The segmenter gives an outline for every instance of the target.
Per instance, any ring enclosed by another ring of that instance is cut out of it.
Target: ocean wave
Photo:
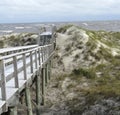
[[[26,27],[15,27],[15,29],[24,29]]]

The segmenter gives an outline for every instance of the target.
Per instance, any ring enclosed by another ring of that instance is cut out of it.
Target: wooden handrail
[[[15,47],[5,48],[1,48],[0,50],[0,54],[7,53],[7,52],[11,52],[21,50],[29,49],[34,48],[39,46],[37,45],[30,45],[28,46],[23,46]]]
[[[6,94],[6,83],[12,79],[14,78],[15,82],[14,81],[15,85],[15,88],[19,88],[19,81],[18,74],[21,72],[23,72],[24,80],[27,80],[27,68],[30,67],[30,73],[33,74],[34,74],[34,69],[36,69],[37,70],[41,65],[45,63],[52,53],[54,49],[53,48],[53,44],[48,44],[50,45],[39,46],[35,45],[29,46],[20,47],[16,48],[12,49],[14,48],[7,49],[9,48],[6,49],[6,47],[3,51],[1,50],[0,49],[0,54],[3,53],[9,52],[13,50],[14,51],[18,51],[18,50],[20,51],[12,54],[6,55],[4,57],[4,55],[0,57],[0,84],[2,96],[2,100],[6,100],[7,99]],[[7,75],[6,74],[5,75],[6,67],[10,65],[13,65],[13,71]],[[19,67],[19,62],[22,61],[22,65],[23,66]],[[33,67],[35,64],[35,68]],[[27,60],[28,58],[29,60],[29,61]]]

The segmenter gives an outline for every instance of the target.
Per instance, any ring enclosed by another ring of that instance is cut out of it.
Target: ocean
[[[24,23],[8,24],[0,24],[0,35],[4,35],[12,33],[21,33],[25,32],[32,33],[39,33],[41,27],[47,26],[51,26],[53,24],[57,26],[58,27],[59,27],[66,24],[74,24],[83,28],[89,29],[92,30],[99,30],[112,31],[116,31],[120,32],[120,21],[82,21],[78,22],[58,22],[42,23]]]

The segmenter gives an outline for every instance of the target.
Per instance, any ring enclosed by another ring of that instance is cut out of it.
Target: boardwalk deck
[[[7,111],[8,108],[11,104],[14,97],[16,98],[18,96],[16,96],[25,86],[25,84],[31,82],[34,78],[37,72],[49,59],[50,56],[52,55],[54,46],[52,45],[54,44],[48,44],[50,45],[40,46],[36,46],[38,45],[20,47],[16,48],[12,48],[8,49],[9,48],[4,49],[0,49],[0,86],[0,113]]]

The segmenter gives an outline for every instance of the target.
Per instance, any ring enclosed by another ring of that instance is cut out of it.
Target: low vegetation
[[[36,42],[37,35],[34,33],[19,33],[21,34],[14,33],[16,34],[5,35],[0,37],[1,41],[0,42],[0,46],[1,48],[6,47],[13,47],[18,46],[31,45],[36,44],[37,40]]]
[[[65,110],[71,115],[119,115],[120,113],[120,70],[120,32],[93,31],[82,29],[79,27],[69,25],[59,29],[57,32],[57,47],[60,47],[58,48],[56,54],[60,55],[56,58],[54,58],[55,63],[54,66],[53,75],[56,77],[53,77],[53,81],[57,82],[58,84],[56,89],[60,90],[61,93],[62,91],[62,95],[61,96],[58,92],[57,98],[62,98],[61,103],[59,101],[55,104],[59,103],[62,107],[62,103],[64,103],[67,109]],[[51,99],[48,99],[49,102],[51,102]]]
[[[56,54],[55,54],[53,62],[52,79],[48,86],[46,93],[46,103],[45,111],[47,107],[51,111],[47,111],[48,115],[52,112],[56,114],[53,115],[61,115],[59,114],[66,115],[120,115],[120,32],[93,31],[89,30],[83,29],[79,27],[71,25],[65,25],[57,30],[56,34],[57,36],[56,40],[57,42]],[[19,45],[34,44],[36,39],[32,34],[20,34],[18,35],[4,36],[0,42],[0,46],[14,46]]]

